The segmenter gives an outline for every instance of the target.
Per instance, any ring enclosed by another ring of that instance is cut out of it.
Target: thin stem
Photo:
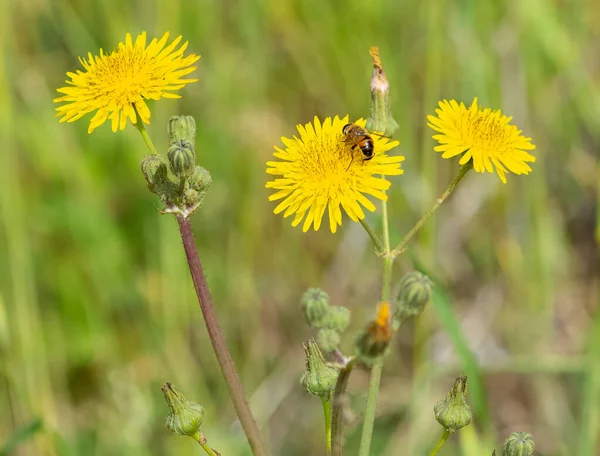
[[[370,378],[368,394],[359,452],[359,456],[369,456],[374,423],[379,389],[383,365],[383,360],[379,360],[372,366]],[[384,248],[381,301],[389,301],[391,294],[391,287],[393,260],[390,249],[389,223],[388,219],[387,202],[383,200],[382,208]]]
[[[220,454],[208,446],[206,438],[203,433],[199,432],[197,434],[192,437],[196,440],[197,440],[200,445],[204,450],[207,454],[209,456],[220,456]]]
[[[137,117],[137,122],[134,124],[135,126],[141,134],[148,148],[153,155],[158,155],[158,153],[152,142],[142,121],[137,110],[134,105],[134,107]]]
[[[367,401],[360,445],[359,456],[369,456],[370,451],[370,447],[373,430],[377,400],[383,364],[383,361],[379,361],[372,366]]]
[[[342,456],[343,438],[343,410],[346,403],[346,392],[348,381],[354,365],[354,360],[351,360],[340,370],[334,391],[331,423],[332,431],[332,456]]]
[[[178,214],[177,218],[185,252],[191,274],[198,299],[204,318],[207,330],[221,369],[229,390],[230,396],[245,434],[255,456],[263,456],[267,454],[262,445],[258,428],[247,402],[243,389],[219,324],[209,288],[200,262],[194,237],[189,219]]]
[[[434,448],[430,453],[429,456],[436,456],[451,434],[448,430],[444,430],[443,434]]]
[[[394,250],[395,256],[403,252],[411,238],[416,234],[426,221],[441,205],[450,195],[461,180],[472,167],[472,162],[470,161],[466,164],[461,166],[456,176],[445,191],[434,203],[405,236],[398,246]]]
[[[327,456],[331,456],[331,401],[329,400],[322,399],[325,423],[326,441],[326,452]]]
[[[359,221],[365,229],[367,233],[370,237],[374,245],[376,250],[378,253],[382,253],[384,251],[384,247],[381,241],[373,229],[368,223],[365,217]]]

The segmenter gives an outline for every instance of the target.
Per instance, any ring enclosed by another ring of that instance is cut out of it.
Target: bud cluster
[[[147,182],[149,190],[158,195],[166,206],[165,212],[179,213],[186,217],[201,205],[207,190],[212,182],[211,176],[207,170],[196,165],[195,147],[196,127],[193,117],[189,116],[173,116],[168,123],[169,146],[166,159],[159,155],[150,155],[144,158],[141,164],[141,170]],[[169,171],[174,178],[170,178]]]
[[[317,288],[310,288],[304,294],[301,301],[301,306],[307,322],[310,327],[318,330],[317,339],[319,345],[322,350],[326,352],[331,352],[339,348],[341,343],[341,336],[349,326],[351,314],[348,308],[340,306],[331,306],[328,294]]]

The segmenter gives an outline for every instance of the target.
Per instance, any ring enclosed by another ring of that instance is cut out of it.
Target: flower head
[[[439,102],[439,107],[436,111],[437,117],[428,115],[428,126],[440,133],[433,136],[440,144],[433,149],[442,153],[442,158],[449,158],[463,154],[459,162],[462,166],[472,159],[474,170],[478,172],[494,172],[494,167],[503,183],[507,183],[505,174],[509,171],[515,174],[527,174],[532,171],[527,162],[535,162],[536,158],[526,151],[535,149],[535,145],[531,144],[531,139],[521,135],[522,131],[515,126],[508,123],[513,119],[501,114],[500,110],[492,111],[488,108],[479,109],[476,97],[468,110],[463,103],[458,104],[455,100]]]
[[[124,129],[128,118],[133,124],[137,122],[136,110],[143,122],[149,123],[150,111],[144,100],[148,99],[157,100],[161,98],[181,98],[172,92],[178,90],[198,79],[182,79],[197,68],[192,65],[201,57],[194,54],[182,56],[189,43],[186,42],[176,49],[181,40],[181,35],[165,47],[169,33],[165,33],[160,40],[154,38],[146,47],[146,33],[142,32],[133,44],[131,35],[127,33],[125,43],[120,42],[117,48],[106,55],[101,48],[99,57],[88,53],[88,58],[79,60],[85,71],[70,72],[66,74],[72,79],[65,81],[68,85],[57,90],[64,95],[53,101],[64,104],[56,108],[58,117],[62,116],[60,122],[72,122],[93,111],[97,111],[89,123],[88,134],[107,120],[111,120],[113,132]]]
[[[387,196],[384,192],[392,184],[380,175],[402,175],[399,163],[405,159],[401,156],[389,156],[385,153],[400,143],[372,133],[374,152],[372,159],[365,160],[359,147],[348,141],[342,131],[343,127],[348,123],[348,116],[341,119],[337,116],[332,119],[328,117],[321,123],[316,116],[314,122],[297,126],[300,137],[281,138],[286,150],[277,147],[274,156],[282,161],[267,161],[267,174],[281,176],[265,185],[278,191],[269,197],[270,201],[284,199],[274,210],[275,214],[284,212],[284,217],[296,214],[291,226],[296,226],[304,219],[303,229],[305,233],[313,224],[315,231],[320,228],[324,212],[328,211],[330,229],[334,234],[342,221],[340,205],[353,221],[358,221],[366,217],[360,205],[373,212],[376,207],[364,194],[371,195],[383,201],[387,200]],[[363,118],[354,123],[363,128],[366,122]]]

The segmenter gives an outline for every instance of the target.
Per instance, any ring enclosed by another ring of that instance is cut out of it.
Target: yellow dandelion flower
[[[366,217],[360,205],[372,212],[376,207],[364,194],[371,195],[381,200],[387,200],[387,196],[384,192],[392,184],[380,175],[399,175],[403,173],[399,163],[405,159],[401,156],[389,156],[385,153],[400,143],[381,136],[373,135],[374,154],[371,160],[364,160],[360,149],[349,144],[342,133],[343,126],[348,124],[348,116],[341,119],[337,116],[332,120],[330,116],[321,123],[316,116],[313,123],[296,126],[300,136],[292,139],[281,137],[285,150],[275,146],[274,156],[282,161],[267,161],[267,173],[280,177],[267,183],[265,187],[279,190],[268,197],[270,201],[284,199],[274,210],[275,214],[283,212],[284,217],[296,214],[291,226],[296,226],[304,219],[303,229],[305,233],[313,224],[315,232],[320,228],[324,212],[328,211],[330,230],[335,233],[338,225],[342,223],[340,205],[352,220],[356,222]],[[354,123],[364,128],[366,122],[363,118]]]
[[[474,171],[494,173],[494,167],[502,182],[506,183],[505,174],[510,171],[515,174],[527,174],[532,171],[527,162],[535,162],[536,158],[525,151],[535,149],[535,145],[531,144],[531,139],[521,135],[522,131],[515,126],[508,123],[513,119],[501,114],[500,110],[492,111],[488,108],[484,109],[478,108],[476,97],[468,110],[463,103],[458,104],[455,100],[439,102],[439,107],[436,111],[437,117],[428,115],[428,126],[440,133],[432,137],[440,143],[434,150],[442,153],[442,158],[449,158],[463,154],[459,162],[462,166],[472,159]]]
[[[56,91],[65,95],[53,100],[57,103],[66,103],[56,109],[60,122],[73,122],[88,113],[97,110],[90,122],[88,134],[107,120],[111,119],[113,132],[124,129],[129,118],[134,125],[137,121],[136,112],[144,123],[149,123],[150,111],[144,100],[148,99],[157,100],[161,98],[181,98],[172,92],[178,90],[198,79],[182,79],[197,68],[192,65],[201,57],[194,54],[183,57],[188,41],[176,49],[181,40],[181,35],[167,46],[168,32],[159,40],[155,38],[146,46],[146,33],[142,32],[133,44],[131,35],[127,33],[125,43],[120,42],[117,49],[107,54],[100,49],[100,56],[94,56],[89,52],[87,60],[80,57],[79,60],[85,71],[70,72],[66,75],[72,79],[64,81],[69,85]]]

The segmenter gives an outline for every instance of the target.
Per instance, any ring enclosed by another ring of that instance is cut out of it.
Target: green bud
[[[189,180],[189,185],[195,190],[199,192],[206,192],[212,183],[212,178],[208,170],[200,166],[196,166],[193,174]]]
[[[455,381],[452,388],[446,398],[435,404],[434,409],[435,418],[446,430],[453,432],[470,424],[472,417],[472,413],[470,407],[466,402],[467,386],[467,376],[460,376]]]
[[[304,373],[301,381],[307,392],[320,397],[325,400],[329,400],[334,389],[338,375],[338,371],[328,365],[322,353],[314,339],[311,339],[303,345],[306,357],[306,372]]]
[[[373,62],[373,72],[370,85],[371,97],[371,106],[370,115],[367,120],[366,127],[369,132],[378,132],[386,136],[391,137],[398,131],[399,127],[397,123],[392,116],[391,110],[390,87],[384,72],[379,55],[378,48],[372,47],[370,52]]]
[[[164,158],[158,155],[148,155],[141,161],[141,170],[150,191],[158,194],[167,184],[169,182],[167,164]]]
[[[429,277],[417,271],[413,271],[406,274],[402,279],[400,283],[400,289],[397,300],[397,310],[394,316],[394,320],[400,323],[410,317],[415,317],[421,314],[432,295],[433,285]]]
[[[309,288],[304,294],[301,301],[301,306],[307,322],[311,328],[325,328],[325,321],[330,309],[329,304],[329,297],[327,293],[317,288]]]
[[[318,344],[321,349],[326,352],[331,352],[339,348],[341,344],[341,337],[340,333],[332,329],[328,329],[324,328],[319,330],[317,336]]]
[[[531,434],[524,432],[513,432],[503,444],[501,456],[532,456],[535,446],[533,438]]]
[[[198,440],[200,428],[203,422],[204,416],[204,409],[201,405],[186,400],[171,384],[167,382],[161,387],[170,411],[166,421],[166,427],[177,435],[186,435],[194,438]]]
[[[350,310],[342,306],[331,306],[328,311],[323,320],[323,324],[326,329],[334,330],[339,333],[342,333],[349,327],[351,314]]]
[[[367,365],[372,365],[387,354],[389,345],[394,332],[391,321],[389,301],[380,303],[376,319],[368,324],[366,328],[359,334],[355,342],[356,356]]]
[[[176,177],[186,179],[190,177],[194,174],[196,165],[195,162],[195,154],[193,144],[185,139],[181,139],[170,143],[169,149],[167,154],[169,161],[171,170]]]
[[[196,132],[196,126],[194,118],[190,116],[174,116],[169,120],[167,129],[169,137],[169,144],[182,140],[186,140],[193,145],[195,144]]]

